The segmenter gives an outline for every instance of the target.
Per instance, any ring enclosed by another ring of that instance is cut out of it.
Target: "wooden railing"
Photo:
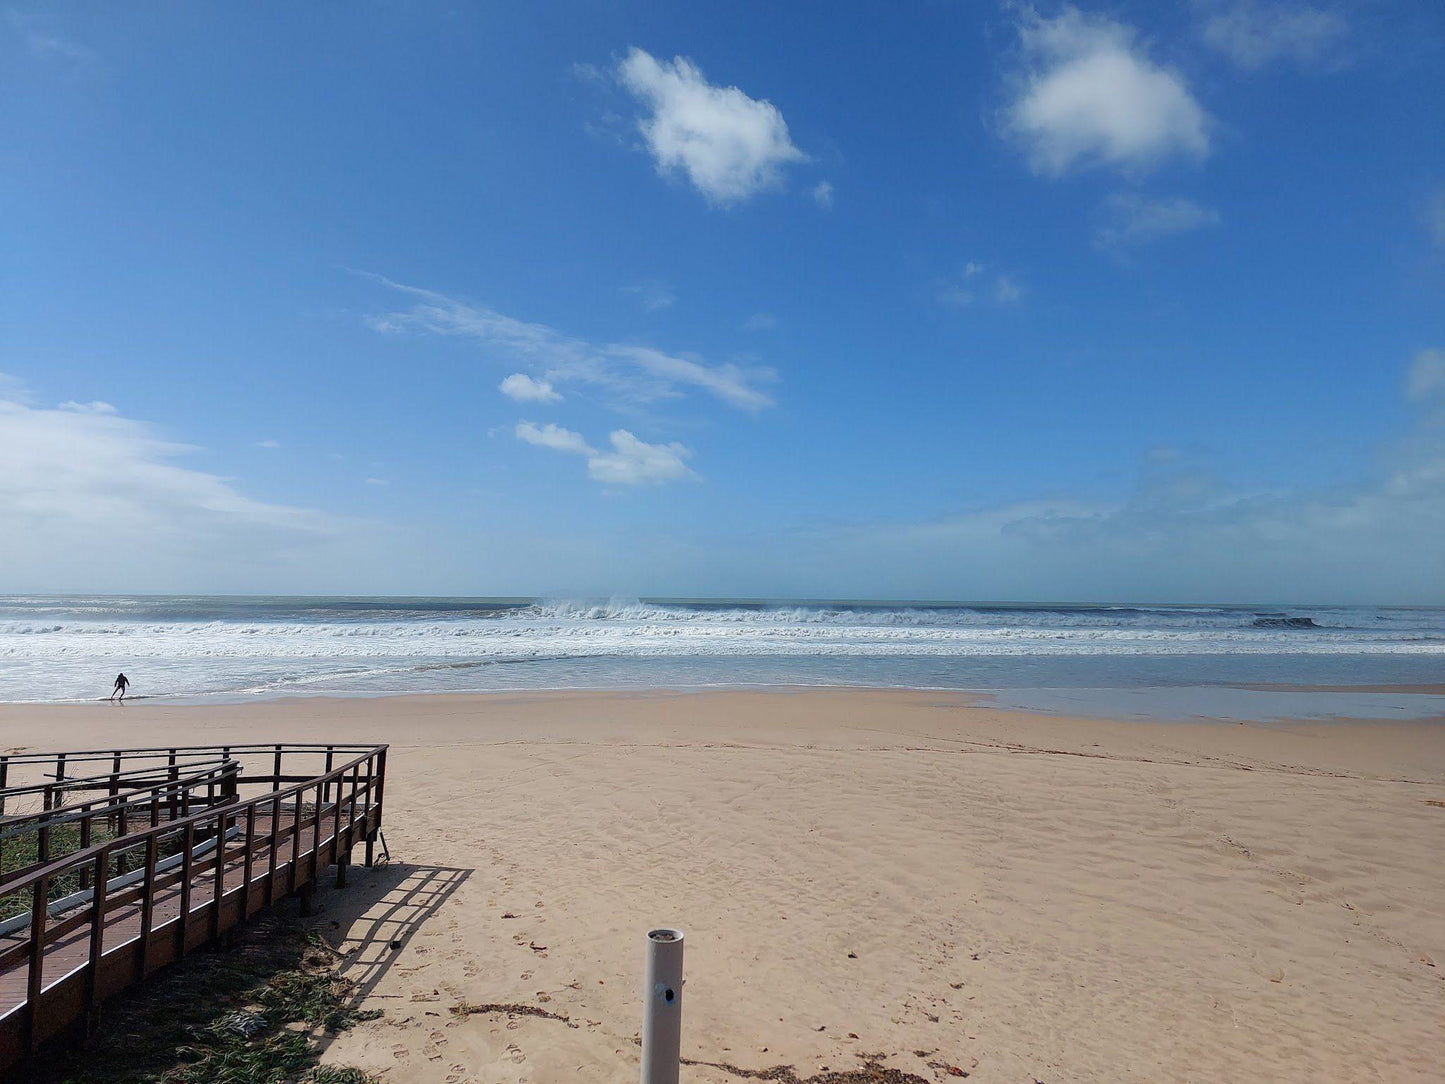
[[[323,870],[333,864],[343,885],[354,844],[364,841],[368,866],[381,825],[387,746],[251,745],[12,755],[0,759],[0,771],[46,775],[52,782],[85,780],[107,793],[102,799],[0,819],[0,831],[50,833],[58,823],[77,823],[85,839],[74,853],[34,862],[0,875],[0,904],[20,899],[29,910],[0,917],[0,1072],[31,1053],[43,1042],[80,1021],[92,1021],[102,1001],[286,896],[299,893],[307,901]],[[119,831],[96,843],[97,825],[111,825],[122,807],[147,811],[139,828],[121,815]],[[125,763],[165,756],[163,781],[137,771],[127,778]],[[182,777],[183,756],[220,755],[218,765]],[[300,773],[297,760],[317,760],[316,771]],[[88,768],[104,761],[110,770],[87,776]],[[34,783],[0,790],[8,798]],[[139,780],[145,784],[127,791],[121,785]]]
[[[155,781],[150,768],[113,773],[100,783],[74,779],[69,795],[102,788],[106,795],[64,806],[60,800],[67,795],[52,794],[47,783],[41,810],[0,818],[0,880],[46,864],[59,855],[52,853],[52,835],[73,828],[71,851],[87,848],[99,838],[115,838],[129,833],[134,826],[149,827],[190,814],[193,809],[236,800],[240,764],[231,760],[224,760],[182,776],[179,766],[164,778]],[[34,861],[28,865],[6,860],[7,842],[13,855],[17,845],[24,856],[34,852]],[[8,796],[29,792],[35,788],[8,788]]]

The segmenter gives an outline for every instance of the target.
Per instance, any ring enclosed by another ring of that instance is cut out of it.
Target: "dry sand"
[[[0,743],[44,748],[182,742],[372,739],[390,742],[386,836],[394,861],[320,897],[319,928],[352,955],[346,967],[385,1017],[339,1037],[324,1056],[410,1082],[636,1081],[643,931],[672,923],[687,930],[684,1056],[751,1072],[791,1064],[799,1076],[856,1069],[871,1058],[929,1081],[1021,1082],[1134,1081],[1442,1081],[1445,1066],[1445,724],[1378,723],[1272,725],[1111,723],[988,711],[953,693],[817,691],[511,695],[271,702],[229,707],[0,707]],[[527,1005],[557,1017],[498,1012],[454,1016],[458,1003]],[[692,1065],[685,1081],[736,1082],[732,1069]]]

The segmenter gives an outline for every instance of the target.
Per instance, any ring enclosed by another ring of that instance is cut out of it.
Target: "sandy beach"
[[[876,1063],[928,1081],[1386,1081],[1439,1081],[1445,1041],[1445,724],[1424,722],[1124,723],[998,711],[958,693],[836,690],[693,693],[584,693],[282,700],[227,706],[0,706],[0,745],[31,748],[324,739],[390,741],[386,837],[393,862],[321,895],[315,921],[383,1017],[339,1037],[323,1058],[421,1084],[636,1080],[643,931],[667,923],[687,931],[683,1079],[721,1083],[792,1065],[799,1080]],[[458,1014],[461,1005],[525,1007]]]

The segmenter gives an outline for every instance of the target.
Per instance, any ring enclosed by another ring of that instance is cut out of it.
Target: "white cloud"
[[[257,447],[264,449],[273,450],[281,448],[280,442],[273,439],[266,439],[256,443]]]
[[[368,477],[364,480],[366,485],[375,487],[384,488],[389,486],[389,481],[385,479],[374,477]]]
[[[557,425],[550,423],[540,426],[527,420],[517,424],[514,431],[517,438],[529,444],[562,452],[586,455],[596,455],[595,451],[580,434]]]
[[[113,414],[118,413],[113,405],[103,401],[78,402],[72,400],[60,403],[59,410],[75,413],[100,414]]]
[[[593,454],[588,461],[589,476],[595,480],[609,484],[634,485],[655,484],[697,477],[686,465],[685,460],[691,456],[692,452],[680,443],[650,444],[640,440],[627,430],[618,429],[609,434],[613,452],[605,454]]]
[[[777,326],[777,318],[769,312],[762,311],[751,314],[743,323],[744,330],[756,332],[770,330]]]
[[[1026,147],[1035,172],[1058,176],[1076,167],[1103,165],[1134,173],[1145,170],[1176,154],[1199,160],[1210,152],[1209,117],[1193,96],[1181,74],[1154,62],[1129,26],[1067,6],[1056,18],[1044,19],[1028,8],[1020,28],[1025,60],[1016,97],[1005,113],[1005,128]]]
[[[499,385],[499,389],[503,394],[517,402],[555,403],[563,398],[548,381],[535,379],[523,373],[514,373],[503,379]]]
[[[620,343],[595,344],[565,335],[545,325],[521,321],[482,306],[468,304],[439,293],[395,283],[375,275],[367,276],[417,300],[410,309],[370,318],[371,327],[388,334],[411,330],[470,338],[511,361],[525,363],[539,373],[538,381],[556,386],[572,382],[600,387],[618,402],[628,405],[682,397],[687,389],[701,390],[728,404],[751,412],[773,405],[773,399],[756,386],[776,378],[769,368],[743,369],[733,364],[709,365],[697,358],[672,355],[647,347]]]
[[[1007,275],[999,275],[994,283],[993,294],[995,302],[1000,305],[1007,305],[1016,303],[1021,300],[1023,293],[1022,287]]]
[[[1118,193],[1106,198],[1100,209],[1100,224],[1096,232],[1096,241],[1099,247],[1121,249],[1144,244],[1189,231],[1219,224],[1220,217],[1217,211],[1182,197],[1152,199],[1133,193]]]
[[[834,188],[831,182],[823,180],[811,189],[811,195],[818,206],[825,210],[832,210],[834,202]]]
[[[5,522],[0,534],[0,565],[10,586],[26,583],[71,589],[182,589],[202,583],[216,590],[238,583],[269,583],[294,560],[323,547],[331,553],[353,523],[313,510],[270,503],[244,496],[232,480],[181,463],[200,450],[163,438],[147,423],[126,417],[107,405],[67,403],[64,408],[44,408],[10,389],[0,387],[0,504]]]
[[[657,280],[645,280],[638,283],[621,287],[622,292],[633,295],[646,311],[658,311],[672,306],[676,300],[675,294],[663,283]]]
[[[1254,70],[1278,60],[1287,60],[1303,67],[1339,63],[1341,49],[1349,33],[1349,24],[1338,12],[1316,5],[1275,0],[1202,0],[1200,32],[1203,41],[1242,68]]]
[[[768,101],[752,98],[738,88],[710,85],[694,63],[683,56],[662,62],[635,46],[617,67],[619,82],[651,111],[637,123],[661,174],[681,169],[706,198],[717,205],[732,205],[782,182],[782,167],[807,158],[792,142],[782,113]]]
[[[730,363],[711,367],[698,361],[672,355],[647,347],[612,344],[608,349],[611,356],[631,363],[639,370],[659,379],[666,384],[699,387],[721,400],[741,409],[754,411],[774,404],[772,399],[748,383],[749,374]]]
[[[959,276],[941,283],[937,295],[938,302],[949,308],[965,308],[981,301],[988,302],[1001,307],[1015,304],[1021,301],[1024,293],[1023,287],[1012,276],[1002,273],[991,272],[985,264],[975,261],[968,261]]]
[[[1445,349],[1426,349],[1418,352],[1415,356],[1406,377],[1406,393],[1411,402],[1424,403],[1439,399],[1445,402]]]
[[[623,428],[609,434],[611,452],[600,452],[591,446],[581,434],[553,424],[541,425],[525,421],[515,427],[516,438],[533,445],[587,457],[588,477],[605,484],[637,486],[694,478],[695,474],[685,463],[693,452],[680,443],[649,444]]]

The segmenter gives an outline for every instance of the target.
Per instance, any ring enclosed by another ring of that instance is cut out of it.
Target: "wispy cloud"
[[[646,346],[617,343],[596,344],[564,334],[545,325],[518,320],[483,306],[467,303],[436,292],[396,283],[376,275],[366,276],[414,299],[411,308],[370,317],[369,322],[376,330],[390,333],[418,331],[469,338],[510,363],[525,365],[538,375],[533,379],[554,388],[569,384],[594,385],[624,403],[645,403],[681,397],[691,391],[702,391],[729,405],[749,412],[773,406],[774,400],[757,386],[777,379],[770,368],[744,369],[732,364],[711,365],[695,357],[671,354]]]
[[[1406,379],[1406,393],[1409,400],[1417,404],[1436,403],[1445,403],[1445,349],[1430,348],[1419,351],[1414,357]]]
[[[555,403],[563,398],[548,381],[535,379],[523,373],[513,373],[502,380],[499,385],[499,389],[503,394],[517,402]]]
[[[162,437],[150,424],[123,415],[115,407],[99,402],[69,402],[53,409],[38,405],[12,388],[0,388],[0,506],[4,509],[5,529],[0,531],[0,562],[9,583],[48,582],[74,587],[98,583],[144,583],[176,586],[186,570],[205,569],[212,585],[231,583],[232,574],[272,562],[279,568],[300,552],[337,542],[351,523],[321,512],[262,501],[244,495],[233,480],[183,464],[200,450]]]
[[[868,570],[883,570],[869,587],[902,598],[923,590],[954,593],[956,597],[1077,598],[1083,584],[1090,599],[1189,598],[1244,602],[1289,601],[1445,603],[1445,402],[1445,349],[1417,353],[1406,375],[1405,388],[1420,421],[1409,437],[1380,455],[1381,466],[1348,483],[1316,487],[1243,489],[1176,455],[1152,455],[1133,490],[1118,499],[1025,499],[926,522],[869,526],[816,534],[806,540],[812,566],[855,581]],[[820,580],[807,586],[826,594],[840,585]]]
[[[384,488],[390,485],[388,480],[376,477],[366,477],[365,484],[373,487]]]
[[[267,439],[256,442],[256,446],[263,449],[272,450],[280,449],[281,445],[279,441],[272,439]]]
[[[752,98],[737,87],[710,84],[692,61],[681,56],[665,62],[634,46],[618,66],[617,79],[648,111],[637,123],[660,173],[683,172],[708,201],[721,206],[733,205],[781,183],[783,167],[807,158],[793,143],[782,114],[771,102]]]
[[[776,327],[778,322],[776,316],[768,312],[762,311],[751,314],[743,322],[744,330],[755,332],[770,330]]]
[[[698,477],[686,464],[693,452],[680,443],[649,444],[623,428],[609,434],[610,451],[598,452],[581,434],[554,424],[539,425],[524,421],[515,426],[515,436],[526,443],[564,453],[586,457],[589,477],[604,484],[634,486],[653,485]]]
[[[1200,35],[1205,44],[1225,56],[1242,69],[1255,70],[1277,61],[1289,61],[1300,67],[1339,66],[1344,60],[1344,47],[1349,35],[1349,23],[1339,11],[1325,6],[1281,0],[1195,0],[1200,13]]]
[[[1024,294],[1023,286],[1013,276],[992,270],[984,263],[972,261],[966,263],[958,275],[942,282],[937,290],[937,298],[940,304],[950,308],[966,308],[979,303],[986,303],[998,306],[1010,306],[1020,302]]]
[[[1031,8],[1024,9],[1019,29],[1023,53],[1023,68],[1016,76],[1016,95],[1003,116],[1006,130],[1024,146],[1036,173],[1058,176],[1078,167],[1105,166],[1137,174],[1171,157],[1202,158],[1210,151],[1210,120],[1180,73],[1155,62],[1131,26],[1067,6],[1054,18],[1043,18]]]
[[[632,295],[646,311],[657,311],[671,307],[676,302],[676,296],[664,283],[658,280],[651,279],[621,287],[622,292]]]
[[[834,188],[831,182],[823,179],[811,189],[811,194],[816,204],[823,210],[832,210],[834,203]]]
[[[91,60],[94,55],[93,50],[49,28],[45,19],[10,9],[6,14],[6,20],[12,29],[20,38],[29,54],[39,60],[58,60],[78,64]]]
[[[1119,250],[1132,248],[1179,234],[1219,224],[1219,212],[1183,197],[1151,199],[1135,193],[1117,193],[1105,199],[1100,209],[1100,221],[1094,238],[1100,248]]]

